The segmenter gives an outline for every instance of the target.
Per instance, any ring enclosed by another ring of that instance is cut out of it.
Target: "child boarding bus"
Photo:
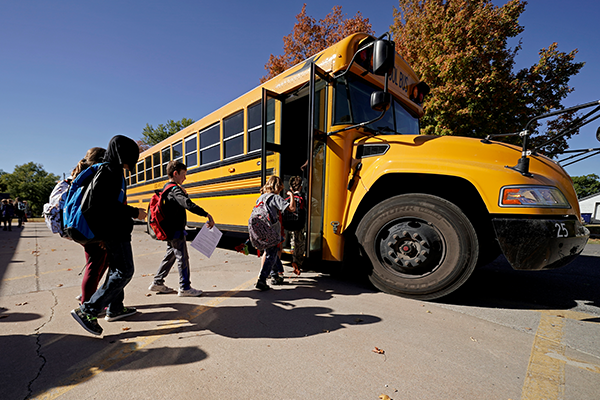
[[[191,198],[212,214],[222,231],[247,232],[248,219],[262,186],[270,175],[279,175],[287,185],[291,176],[303,176],[307,203],[307,262],[356,260],[360,253],[374,285],[385,292],[418,299],[435,299],[460,288],[478,265],[486,265],[502,252],[515,270],[539,270],[564,266],[582,252],[590,233],[581,225],[579,207],[570,177],[557,163],[541,155],[530,155],[527,173],[505,167],[517,163],[522,150],[504,143],[461,137],[419,135],[419,119],[424,112],[420,104],[429,89],[395,51],[393,42],[359,33],[350,36],[257,87],[144,152],[134,170],[128,174],[128,204],[146,208],[152,195],[167,182],[166,165],[171,160],[181,160],[188,166],[185,188]],[[204,223],[200,217],[188,213],[188,225],[198,227]]]

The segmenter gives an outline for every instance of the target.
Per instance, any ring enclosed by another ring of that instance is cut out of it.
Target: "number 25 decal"
[[[568,237],[569,235],[569,233],[564,223],[555,223],[555,227],[557,228],[557,238]]]

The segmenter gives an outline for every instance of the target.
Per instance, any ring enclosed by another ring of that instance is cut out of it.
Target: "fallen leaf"
[[[357,323],[363,322],[363,320],[359,318],[356,318],[355,321]]]
[[[62,284],[57,284],[56,287],[61,287],[64,285]]]
[[[379,396],[379,399],[384,400],[393,400],[390,397],[384,394],[383,394]]]
[[[68,268],[67,271],[72,271],[72,269],[70,268]]]
[[[147,293],[146,296],[147,297],[149,297],[153,295],[151,293]]]
[[[384,350],[377,347],[375,347],[372,351],[378,354],[385,354],[385,351]]]
[[[22,306],[28,304],[27,302],[24,302],[15,304],[17,306]]]
[[[477,339],[476,339],[472,337],[470,337],[471,340],[475,342],[477,342]]]
[[[426,313],[430,313],[431,315],[431,311],[427,310]]]
[[[328,330],[323,330],[324,333],[330,333],[330,331]]]
[[[122,329],[123,331],[127,331],[131,329],[130,327],[123,327]]]

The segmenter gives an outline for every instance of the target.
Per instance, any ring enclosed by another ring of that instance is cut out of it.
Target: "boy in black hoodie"
[[[178,297],[196,297],[201,295],[203,291],[191,287],[189,261],[186,242],[186,233],[185,229],[187,222],[186,210],[208,219],[208,227],[212,228],[215,223],[211,215],[191,200],[184,189],[180,186],[186,180],[187,166],[180,161],[171,160],[167,165],[167,173],[170,179],[163,189],[171,186],[163,195],[164,203],[161,208],[164,215],[164,219],[161,225],[167,236],[167,251],[155,276],[149,290],[161,293],[166,293],[174,291],[163,283],[176,260],[179,271],[179,282]]]
[[[135,208],[126,204],[126,187],[123,170],[135,166],[139,156],[139,149],[137,143],[131,139],[117,134],[110,141],[103,161],[107,163],[100,167],[90,183],[92,195],[85,199],[82,207],[84,216],[96,238],[104,242],[108,255],[109,269],[105,283],[93,294],[89,301],[85,302],[78,308],[71,311],[72,315],[79,324],[89,332],[95,335],[102,335],[102,329],[97,321],[98,314],[107,307],[105,319],[110,322],[135,314],[137,310],[133,307],[127,307],[123,306],[124,294],[124,288],[132,278],[134,271],[133,257],[131,243],[131,233],[133,229],[133,217],[144,221],[147,212],[141,208]]]

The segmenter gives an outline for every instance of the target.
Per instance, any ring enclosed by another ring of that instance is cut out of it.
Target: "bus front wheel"
[[[440,197],[424,194],[407,194],[393,197],[380,203],[369,211],[362,219],[357,229],[357,237],[373,266],[370,276],[371,282],[380,290],[400,296],[424,300],[439,298],[453,292],[465,282],[476,266],[479,249],[477,235],[471,223],[465,215],[456,205]]]

